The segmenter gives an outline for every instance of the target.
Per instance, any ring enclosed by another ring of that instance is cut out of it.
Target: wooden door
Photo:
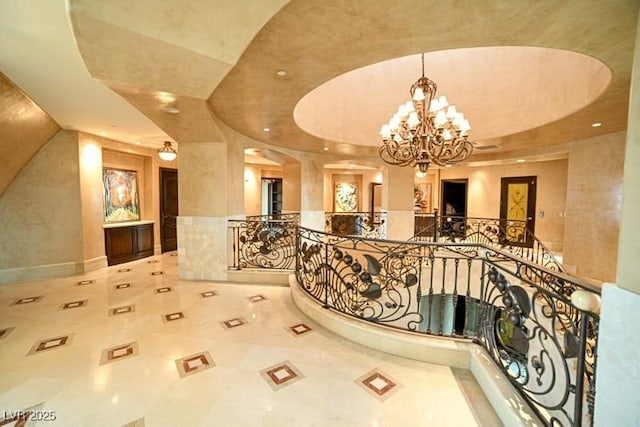
[[[501,185],[500,219],[505,231],[503,239],[505,243],[510,245],[532,247],[535,228],[536,192],[537,176],[527,176],[525,177],[516,177],[502,178]]]
[[[161,249],[162,253],[169,251],[175,251],[177,248],[177,227],[176,223],[178,214],[178,172],[174,169],[160,168],[160,229]]]

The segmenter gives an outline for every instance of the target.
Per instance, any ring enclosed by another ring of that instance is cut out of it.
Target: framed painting
[[[419,183],[414,185],[414,211],[421,213],[430,213],[432,208],[431,197],[431,183]]]
[[[358,212],[358,203],[359,191],[357,182],[336,182],[334,190],[334,212]]]
[[[140,208],[139,203],[137,173],[136,171],[108,168],[103,168],[103,188],[104,210],[104,222],[108,223],[132,221],[140,220]]]

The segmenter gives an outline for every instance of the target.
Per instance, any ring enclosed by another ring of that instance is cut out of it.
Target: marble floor
[[[89,426],[448,426],[500,425],[498,420],[468,372],[396,357],[355,344],[325,330],[299,312],[293,304],[288,287],[181,281],[177,279],[177,257],[172,253],[98,270],[87,275],[0,287],[0,426],[28,425]]]

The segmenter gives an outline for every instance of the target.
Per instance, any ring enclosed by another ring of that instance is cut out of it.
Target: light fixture
[[[158,154],[161,159],[165,161],[172,161],[176,159],[177,155],[177,153],[175,149],[171,146],[171,142],[169,141],[165,141],[164,143],[164,147],[158,150]]]
[[[600,122],[595,122],[590,126],[594,127],[598,127],[602,126],[602,123]]]
[[[523,163],[527,160],[523,159],[517,159],[516,162],[519,163]]]
[[[276,71],[276,75],[280,77],[283,77],[287,75],[287,74],[286,70],[280,69]]]
[[[408,166],[413,167],[417,165],[420,172],[426,173],[431,163],[441,166],[447,166],[467,159],[473,151],[473,145],[468,139],[469,123],[461,112],[457,112],[455,105],[450,105],[445,97],[436,98],[437,84],[424,75],[424,53],[422,53],[422,77],[415,82],[410,89],[412,100],[400,105],[397,112],[393,115],[389,123],[382,125],[380,133],[383,144],[379,149],[379,154],[382,160],[386,163],[403,167]]]
[[[269,131],[270,133],[270,128],[266,127],[262,129],[264,130],[263,131],[268,133]]]

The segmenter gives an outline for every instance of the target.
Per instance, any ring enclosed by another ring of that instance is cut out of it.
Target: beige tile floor
[[[179,281],[177,277],[177,257],[169,253],[75,277],[0,287],[0,425],[16,425],[15,412],[32,408],[32,418],[55,416],[55,421],[39,421],[35,425],[84,426],[453,426],[496,425],[495,414],[485,415],[469,404],[478,400],[459,379],[450,368],[399,358],[354,344],[321,328],[297,310],[286,287]]]

